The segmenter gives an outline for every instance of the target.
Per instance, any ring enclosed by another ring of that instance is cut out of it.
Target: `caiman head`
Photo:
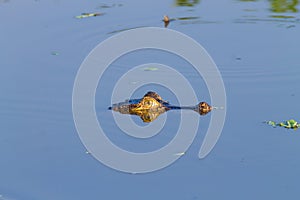
[[[131,112],[134,112],[144,110],[148,110],[157,109],[163,107],[162,103],[161,103],[157,100],[154,98],[150,96],[145,96],[136,104],[131,104],[130,107]]]
[[[148,123],[153,121],[154,120],[161,114],[168,110],[168,108],[166,107],[161,103],[153,97],[145,95],[140,101],[139,103],[135,104],[131,104],[129,108],[130,114],[132,114],[140,116],[144,122]]]
[[[161,114],[169,110],[174,109],[188,109],[193,110],[197,112],[201,115],[205,115],[211,111],[212,110],[212,106],[205,102],[200,102],[198,105],[194,106],[184,106],[186,107],[174,106],[170,105],[168,102],[163,100],[157,93],[153,92],[149,91],[151,92],[146,93],[142,99],[137,103],[121,102],[123,103],[116,104],[109,108],[115,111],[117,111],[123,114],[127,114],[136,115],[140,116],[144,122],[150,122],[154,120]]]

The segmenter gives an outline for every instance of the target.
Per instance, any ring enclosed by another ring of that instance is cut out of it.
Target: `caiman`
[[[211,111],[212,110],[212,106],[205,102],[201,102],[198,104],[194,106],[175,106],[170,104],[166,101],[162,99],[160,95],[159,95],[155,92],[150,91],[145,94],[143,98],[139,99],[134,99],[128,100],[124,102],[114,104],[108,109],[119,112],[123,114],[127,114],[136,115],[140,116],[144,123],[145,122],[151,122],[156,119],[159,115],[167,111],[172,110],[185,109],[192,110],[197,112],[201,115],[205,115]]]

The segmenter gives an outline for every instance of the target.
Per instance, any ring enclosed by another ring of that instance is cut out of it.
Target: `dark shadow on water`
[[[139,28],[143,28],[147,26],[135,26],[137,27],[126,28],[120,29],[106,33],[109,34],[114,34],[129,30]]]
[[[179,17],[178,20],[186,21],[187,20],[195,20],[200,18],[198,17]]]

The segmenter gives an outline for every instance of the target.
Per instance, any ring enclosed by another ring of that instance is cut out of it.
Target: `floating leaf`
[[[294,127],[298,125],[298,124],[295,120],[291,119],[293,120],[289,120],[288,123],[291,124],[292,127]]]
[[[292,119],[282,122],[277,123],[273,121],[266,121],[267,124],[270,125],[274,127],[278,126],[283,127],[289,129],[295,129],[300,128],[300,124],[296,121],[293,119]]]

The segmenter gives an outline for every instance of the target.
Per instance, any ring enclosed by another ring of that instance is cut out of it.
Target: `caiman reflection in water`
[[[140,116],[144,123],[145,122],[151,122],[156,119],[159,115],[169,110],[187,109],[192,110],[197,112],[201,115],[205,115],[210,112],[212,108],[209,104],[205,102],[201,102],[198,104],[194,106],[175,106],[171,105],[166,101],[164,101],[161,97],[161,96],[154,92],[150,91],[150,92],[146,93],[142,99],[134,99],[125,101],[120,103],[114,104],[108,109],[113,110],[119,112],[123,114],[127,114],[136,115]]]

